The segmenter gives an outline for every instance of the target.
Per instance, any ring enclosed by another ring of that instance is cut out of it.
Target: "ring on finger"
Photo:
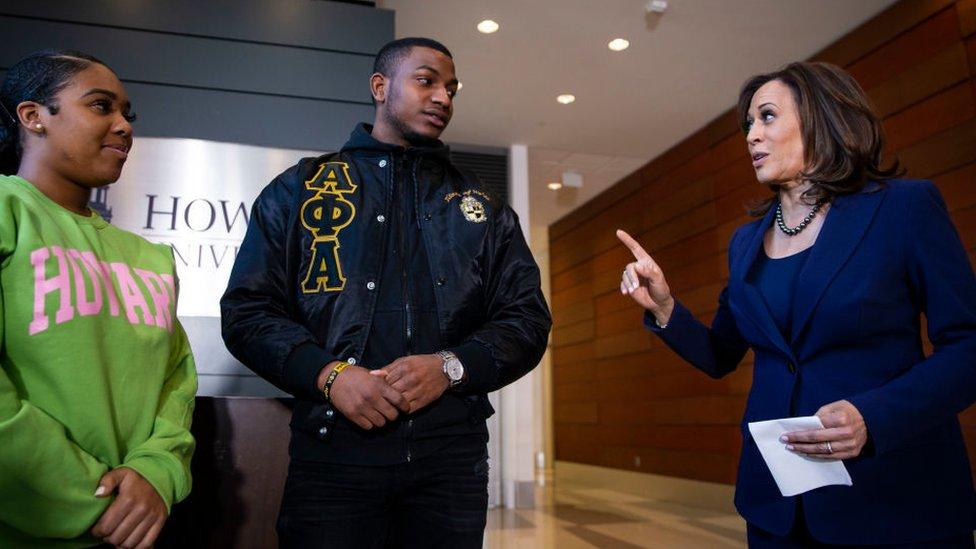
[[[826,451],[828,454],[832,454],[833,452],[831,445],[829,441],[826,441],[825,443],[826,447]]]

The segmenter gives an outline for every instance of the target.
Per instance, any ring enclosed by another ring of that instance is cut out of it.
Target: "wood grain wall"
[[[585,205],[550,227],[551,288],[553,313],[554,421],[556,459],[731,484],[741,446],[739,426],[752,376],[751,354],[735,373],[716,381],[692,369],[641,327],[640,311],[618,291],[620,270],[629,260],[627,251],[616,242],[613,229],[622,227],[638,237],[665,270],[675,293],[704,322],[710,321],[727,277],[726,248],[734,228],[748,221],[743,204],[768,192],[756,183],[743,137],[730,110]],[[972,261],[976,265],[976,0],[902,0],[812,58],[844,66],[864,86],[885,122],[889,149],[906,165],[910,177],[932,178],[942,191]],[[971,458],[976,458],[976,406],[962,414]]]

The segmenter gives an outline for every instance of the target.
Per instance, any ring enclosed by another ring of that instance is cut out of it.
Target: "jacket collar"
[[[826,289],[854,252],[868,230],[885,193],[877,192],[882,186],[872,181],[859,193],[837,197],[832,202],[821,230],[799,275],[794,296],[790,339],[789,343],[795,342],[806,326]],[[767,229],[772,225],[777,202],[775,202],[759,223],[754,224],[743,254],[735,260],[733,278],[749,296],[742,304],[744,312],[759,326],[770,342],[788,356],[792,356],[791,345],[785,341],[769,311],[760,292],[748,279],[748,275],[763,249],[764,236]]]
[[[793,359],[792,351],[779,330],[771,314],[761,293],[756,286],[749,281],[748,276],[763,249],[764,234],[772,222],[777,203],[775,201],[761,220],[752,224],[752,234],[748,236],[744,253],[734,260],[733,268],[730,274],[731,281],[737,284],[746,297],[737,303],[745,315],[759,328],[771,345],[780,350],[784,355]]]
[[[358,151],[363,152],[376,152],[388,154],[401,154],[422,156],[447,162],[450,158],[450,148],[438,139],[414,145],[408,148],[393,144],[380,141],[373,137],[372,132],[373,126],[365,123],[360,123],[352,131],[349,138],[342,148],[342,152]]]

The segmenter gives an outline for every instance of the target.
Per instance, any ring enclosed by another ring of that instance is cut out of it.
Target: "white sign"
[[[96,194],[93,201],[99,203],[112,224],[141,235],[152,241],[169,244],[173,249],[180,281],[178,313],[180,317],[220,317],[219,300],[226,287],[231,269],[246,230],[252,204],[260,192],[272,179],[304,157],[319,156],[319,152],[279,149],[189,139],[137,138],[119,181]]]

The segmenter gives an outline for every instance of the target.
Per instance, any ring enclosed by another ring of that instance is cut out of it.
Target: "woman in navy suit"
[[[736,506],[747,522],[750,547],[882,546],[929,547],[973,547],[976,501],[969,464],[957,415],[976,401],[976,278],[941,196],[931,182],[894,179],[898,167],[882,168],[883,137],[881,124],[856,81],[837,67],[820,63],[794,63],[781,70],[749,79],[739,97],[739,116],[758,181],[771,189],[773,195],[752,212],[758,219],[737,229],[729,245],[729,279],[710,327],[703,325],[672,295],[661,269],[630,235],[617,231],[636,259],[624,271],[620,289],[645,309],[645,324],[689,363],[716,379],[733,371],[750,348],[755,352],[754,375],[743,422],[744,440],[737,481]],[[825,428],[785,434],[783,441],[789,450],[822,459],[844,461],[854,485],[824,487],[793,497],[782,497],[745,425],[750,422],[805,415],[818,415]],[[926,358],[921,337],[922,314],[935,352]]]

